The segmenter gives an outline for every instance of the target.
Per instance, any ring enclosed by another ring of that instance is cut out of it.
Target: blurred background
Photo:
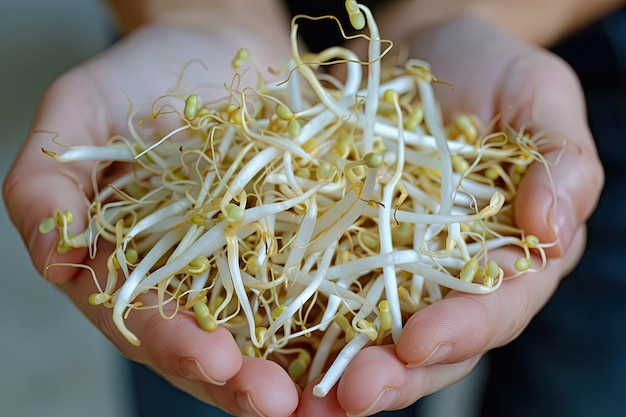
[[[59,291],[42,280],[31,265],[24,245],[8,218],[5,207],[0,204],[0,258],[3,286],[0,296],[0,401],[4,416],[37,417],[83,417],[132,417],[123,359],[112,346],[78,311]],[[0,8],[0,179],[4,179],[28,131],[40,97],[48,85],[61,73],[102,50],[111,42],[114,26],[107,9],[100,0],[1,0]],[[428,415],[454,417],[472,416],[475,404],[471,400],[476,390],[467,387],[480,386],[480,371],[464,382],[428,398]]]

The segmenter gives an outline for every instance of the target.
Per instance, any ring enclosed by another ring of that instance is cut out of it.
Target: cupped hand
[[[303,391],[298,416],[371,415],[378,411],[404,408],[423,396],[450,385],[468,375],[487,351],[510,342],[519,334],[555,291],[559,282],[575,265],[584,247],[585,236],[584,223],[594,208],[603,183],[603,174],[586,121],[583,93],[575,76],[569,67],[549,53],[514,39],[483,21],[470,18],[461,18],[406,36],[411,56],[429,61],[436,77],[455,86],[439,85],[436,90],[444,115],[449,116],[452,111],[471,112],[487,123],[499,116],[502,122],[552,140],[544,141],[540,149],[551,163],[549,172],[540,164],[532,164],[521,182],[515,203],[515,220],[519,226],[542,241],[557,243],[548,253],[552,257],[544,270],[506,281],[498,290],[488,295],[473,295],[451,292],[443,300],[415,313],[406,324],[396,346],[369,347],[360,352],[351,363],[334,390],[324,398],[313,397],[311,384]],[[510,265],[520,254],[514,249],[502,249],[489,255],[501,265]]]
[[[135,311],[128,317],[128,327],[142,342],[134,347],[113,326],[110,309],[88,305],[88,297],[95,289],[91,274],[85,269],[66,267],[46,267],[56,263],[79,263],[91,266],[99,276],[106,278],[106,248],[102,247],[95,259],[90,259],[86,250],[75,250],[67,254],[56,254],[56,236],[52,233],[43,235],[38,230],[39,223],[57,210],[69,210],[75,214],[74,233],[86,225],[84,195],[92,194],[91,173],[93,165],[88,162],[61,164],[41,152],[41,148],[61,150],[52,137],[61,145],[101,145],[114,134],[128,134],[127,121],[129,108],[149,104],[176,85],[184,65],[197,59],[206,65],[190,65],[183,78],[183,86],[230,83],[232,79],[231,59],[239,48],[247,47],[260,62],[262,69],[285,62],[289,51],[288,39],[283,33],[272,37],[249,33],[237,27],[193,30],[162,25],[153,25],[137,30],[100,55],[63,75],[49,87],[41,101],[32,131],[4,184],[4,197],[11,217],[26,243],[34,265],[51,282],[58,285],[107,338],[111,340],[124,356],[147,365],[176,386],[202,400],[236,415],[288,416],[296,409],[298,391],[286,372],[273,362],[243,357],[231,334],[223,327],[209,333],[201,330],[192,315],[180,313],[170,320],[164,320],[156,309]]]

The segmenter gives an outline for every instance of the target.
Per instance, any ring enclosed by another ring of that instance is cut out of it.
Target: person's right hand
[[[150,103],[175,85],[183,64],[195,59],[202,60],[208,67],[204,71],[198,64],[186,73],[185,85],[193,85],[198,82],[230,83],[233,73],[230,62],[238,48],[245,47],[266,66],[283,64],[288,58],[289,48],[286,24],[267,24],[268,31],[247,30],[225,21],[223,27],[213,27],[208,20],[206,27],[193,29],[167,24],[152,24],[134,31],[104,53],[63,75],[49,87],[41,101],[32,131],[4,184],[4,196],[11,218],[26,243],[35,266],[46,279],[64,291],[90,321],[128,358],[146,364],[178,388],[236,415],[257,415],[284,417],[292,414],[298,403],[298,390],[286,372],[277,363],[242,356],[230,332],[220,327],[212,332],[202,331],[191,314],[180,313],[170,320],[164,320],[156,309],[132,311],[127,321],[128,327],[141,341],[140,346],[133,346],[121,335],[112,322],[111,309],[88,305],[88,297],[95,289],[91,276],[85,269],[63,267],[45,268],[56,262],[85,263],[106,278],[106,250],[101,250],[95,259],[90,259],[86,250],[76,250],[64,255],[56,253],[56,236],[52,233],[44,235],[38,232],[38,224],[57,210],[69,210],[74,213],[76,230],[85,225],[85,204],[76,180],[88,196],[91,191],[91,163],[60,164],[44,154],[41,149],[58,149],[46,132],[56,132],[58,142],[64,145],[102,145],[111,135],[128,133],[126,122],[130,102],[134,106]]]

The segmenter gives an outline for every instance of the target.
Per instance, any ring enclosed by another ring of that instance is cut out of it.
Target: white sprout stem
[[[140,341],[126,326],[124,318],[124,313],[129,305],[142,281],[152,267],[180,238],[183,230],[175,229],[171,231],[150,250],[139,263],[115,295],[112,317],[115,324],[123,335],[134,345],[138,346]]]
[[[433,170],[441,170],[441,165],[438,159],[434,159],[429,155],[424,155],[423,152],[419,152],[409,149],[405,149],[406,157],[407,162],[414,166],[421,166]]]
[[[291,46],[292,58],[299,72],[307,81],[320,101],[338,117],[342,118],[350,116],[350,113],[338,106],[335,101],[326,91],[322,86],[311,67],[303,62],[300,53],[299,54],[297,37],[298,27],[297,23],[293,23],[291,33]]]
[[[409,292],[412,302],[419,306],[420,298],[421,300],[425,281],[424,277],[421,275],[413,273],[412,276]]]
[[[320,188],[319,193],[317,196],[318,201],[328,203],[325,205],[330,205],[334,203],[343,196],[345,188],[343,182],[339,182],[327,183],[324,187]],[[266,184],[281,185],[287,185],[291,184],[287,177],[286,173],[268,173],[266,179]],[[298,183],[301,187],[306,189],[315,186],[319,182],[316,180],[302,178],[298,178]]]
[[[321,320],[322,323],[329,323],[331,319],[335,316],[344,299],[334,294],[329,294],[328,301]],[[355,280],[355,276],[345,276],[338,279],[336,286],[343,288],[347,288]],[[324,327],[321,329],[326,330],[326,328]]]
[[[174,259],[190,245],[194,241],[198,238],[198,236],[204,229],[195,225],[192,225],[174,252],[170,257],[170,259]],[[212,184],[217,174],[216,170],[211,170],[206,174],[198,195],[194,204],[196,208],[202,206],[209,192],[209,187],[205,184]],[[218,149],[219,155],[225,155],[233,139],[235,130],[231,125],[224,134],[224,135]],[[202,280],[196,279],[194,281],[196,284]],[[186,200],[178,200],[182,202]]]
[[[476,199],[481,200],[489,200],[496,191],[501,193],[506,194],[505,190],[498,189],[497,187],[493,187],[482,184],[467,178],[463,178],[461,179],[460,175],[453,175],[454,181],[461,180],[461,188],[471,195]]]
[[[259,251],[257,254],[257,260],[260,264],[261,268],[260,269],[262,275],[267,279],[268,264],[269,260],[267,254],[268,249],[272,244],[270,236],[276,236],[276,218],[275,214],[270,214],[267,216],[259,219],[259,225],[263,230],[266,237],[259,242]],[[270,198],[268,195],[266,198],[265,204],[269,203]]]
[[[421,275],[428,281],[435,282],[441,286],[449,289],[472,294],[487,294],[496,290],[499,286],[502,280],[498,279],[493,286],[489,286],[480,284],[467,282],[454,277],[448,274],[432,268],[418,264],[404,264],[404,269],[410,272]]]
[[[392,200],[404,169],[405,155],[404,141],[402,125],[402,112],[396,95],[394,95],[393,100],[398,120],[399,130],[397,157],[395,171],[390,181],[383,189],[383,199],[382,204],[379,209],[379,220],[380,250],[381,254],[393,252],[394,248],[391,235],[391,225],[392,219],[391,212]],[[398,290],[397,277],[394,265],[387,265],[383,267],[383,273],[386,297],[389,304],[392,317],[392,337],[395,343],[398,339],[402,330],[402,318]]]
[[[224,234],[228,221],[222,221],[207,231],[199,238],[183,253],[176,259],[164,265],[146,277],[144,281],[147,286],[155,285],[159,282],[180,271],[196,257],[208,253],[214,253],[225,246],[226,242]],[[320,183],[318,187],[314,187],[301,195],[284,201],[268,204],[262,206],[249,208],[245,210],[245,219],[242,223],[242,227],[247,225],[269,215],[285,211],[310,198],[318,189],[324,183]]]
[[[308,283],[304,290],[300,292],[296,298],[289,303],[289,305],[269,327],[266,334],[272,335],[290,319],[315,293],[319,288],[320,285],[325,279],[326,274],[334,255],[335,251],[335,247],[331,246],[324,250],[315,273],[313,281]]]
[[[453,198],[452,179],[452,166],[451,155],[447,139],[443,130],[437,110],[432,88],[429,82],[419,79],[418,82],[418,88],[422,99],[426,124],[429,130],[435,138],[440,155],[441,173],[441,198],[440,209],[442,214],[449,214],[451,211]]]
[[[287,340],[294,339],[304,336],[310,336],[310,334],[316,331],[321,329],[325,323],[320,323],[313,325],[315,326],[308,327],[296,332],[292,333],[288,329],[284,336],[280,338],[274,343],[269,347],[268,351],[271,352],[275,348],[286,344]],[[264,336],[267,337],[267,333],[265,333]]]
[[[244,271],[240,271],[242,279],[242,281],[246,287],[252,288],[260,291],[275,288],[280,286],[284,284],[284,279],[280,279],[268,280],[263,277],[260,280],[258,277],[250,275],[250,274]]]
[[[435,138],[439,149],[441,168],[441,182],[440,213],[445,214],[451,213],[454,198],[454,194],[452,176],[452,161],[447,139],[445,135],[437,109],[431,84],[423,79],[417,79],[418,87],[423,105],[425,121],[428,128]],[[457,244],[461,245],[465,244],[460,235],[460,223],[450,223],[448,226],[448,235],[446,245],[446,252]]]
[[[379,85],[379,89],[374,93],[378,98],[382,98],[386,90],[393,90],[397,92],[401,95],[409,92],[414,89],[415,82],[414,77],[407,75],[403,75],[395,78],[389,81],[387,81]],[[363,96],[367,95],[369,90],[367,88],[361,89],[358,93],[358,95]]]
[[[297,193],[301,192],[301,187],[299,183],[296,179],[293,169],[292,158],[292,154],[286,151],[283,155],[283,164],[284,174],[287,180],[287,183],[292,187],[293,191],[297,192]]]
[[[362,296],[353,292],[349,289],[335,284],[332,279],[327,278],[322,281],[319,287],[319,292],[327,296],[335,295],[341,298],[348,309],[356,310],[361,308],[365,305],[373,307],[374,305]],[[304,267],[303,270],[298,273],[298,284],[305,286],[309,284],[315,280],[315,277],[304,271]],[[266,283],[266,287],[260,286],[260,289],[270,288],[270,284]],[[279,271],[280,267],[276,266]]]
[[[293,142],[301,145],[316,135],[330,123],[334,121],[337,117],[334,113],[329,110],[326,110],[316,116],[307,123],[302,127],[301,132],[297,137],[293,139]]]
[[[381,41],[377,25],[369,9],[359,4],[359,8],[365,15],[371,38],[368,45],[368,66],[367,95],[365,105],[365,125],[363,133],[363,153],[371,152],[373,147],[374,127],[378,105],[378,96],[380,81],[380,67],[381,49],[380,45]]]
[[[285,263],[285,269],[279,280],[281,280],[283,275],[288,281],[292,281],[299,271],[298,270],[306,253],[307,245],[310,241],[314,230],[317,218],[317,204],[314,198],[311,198],[309,202],[309,207],[297,231],[293,242],[290,249],[288,257]]]
[[[139,134],[136,129],[134,121],[137,114],[141,107],[137,107],[134,111],[131,106],[131,108],[129,111],[128,117],[126,121],[126,125],[129,132],[133,140],[137,143],[143,148],[145,148],[145,142]]]
[[[125,174],[115,180],[102,189],[98,189],[98,187],[94,184],[94,192],[95,194],[93,202],[102,202],[113,196],[119,190],[135,182],[142,182],[149,178],[152,174],[151,172],[140,169],[126,174]]]
[[[239,194],[246,184],[242,184],[239,189],[235,192],[230,193],[230,187],[228,186],[228,182],[232,177],[243,162],[245,155],[253,149],[254,143],[250,142],[239,152],[236,159],[231,164],[224,174],[221,175],[215,186],[215,188],[208,191],[214,195],[218,195],[226,188],[225,196],[222,200],[222,206],[226,204],[234,197]],[[270,160],[274,156],[265,154],[264,157],[266,157]],[[255,175],[255,173],[246,172],[246,175]],[[276,149],[274,148],[268,148],[265,150]],[[258,157],[260,153],[255,156]],[[241,174],[241,170],[239,174]]]
[[[442,288],[439,286],[437,282],[428,280],[425,280],[425,285],[430,303],[433,303],[439,301],[444,298],[443,297]]]
[[[409,196],[414,200],[415,200],[418,206],[422,206],[430,211],[435,212],[440,212],[440,204],[436,201],[424,191],[408,182],[403,182]]]
[[[287,85],[289,93],[291,109],[294,113],[300,113],[304,108],[302,89],[300,83],[300,75],[296,70],[295,63],[292,58],[289,62],[287,68],[287,72],[291,75],[287,82]]]
[[[148,154],[157,147],[169,139],[176,134],[182,131],[189,129],[192,126],[188,125],[185,125],[175,129],[167,134],[162,138],[151,145],[142,151],[138,153],[135,157],[136,160]]]
[[[225,259],[223,254],[216,257],[216,264],[218,272],[219,282],[223,288],[226,294],[222,303],[215,309],[214,316],[218,323],[228,321],[229,317],[221,319],[219,317],[221,313],[230,303],[234,294],[234,289],[233,280],[231,276],[231,270],[226,259]],[[217,297],[218,292],[214,292],[215,297],[212,297],[211,302],[213,303]]]
[[[172,260],[177,258],[181,254],[200,236],[201,236],[205,229],[203,226],[192,224],[183,237],[180,242],[169,257],[168,262]]]
[[[253,345],[260,347],[263,345],[263,340],[257,340],[255,329],[254,313],[250,304],[246,290],[241,277],[239,262],[239,247],[235,236],[229,236],[226,238],[227,244],[227,259],[230,271],[230,275],[236,296],[247,320]]]
[[[486,251],[488,252],[500,248],[512,245],[515,245],[519,243],[519,238],[515,237],[508,237],[504,236],[496,239],[489,239],[484,242],[479,242],[471,243],[467,245],[468,252],[471,254],[476,254],[482,251]]]
[[[333,207],[321,216],[316,225],[313,241],[307,251],[310,252],[318,251],[328,246],[332,242],[336,242],[338,237],[342,235],[354,222],[363,212],[367,207],[368,202],[371,198],[375,188],[378,168],[368,168],[368,172],[360,195],[358,195],[358,190],[354,190],[341,200]]]
[[[269,147],[258,153],[250,160],[246,164],[242,166],[237,174],[227,189],[221,201],[221,205],[222,209],[227,204],[234,198],[239,195],[244,188],[258,172],[267,167],[269,163],[281,153],[281,149],[274,147]]]
[[[361,273],[383,267],[386,265],[399,265],[418,262],[420,261],[420,255],[418,251],[411,249],[397,250],[392,252],[373,255],[366,258],[360,258],[352,260],[348,262],[330,267],[327,276],[327,280],[333,280],[344,276],[353,275],[357,275]]]
[[[457,214],[420,213],[406,211],[404,210],[396,210],[393,215],[397,221],[415,224],[430,224],[441,225],[466,223],[486,219],[498,213],[487,213]],[[375,213],[376,209],[368,207],[364,211],[365,215],[371,216]]]
[[[360,350],[370,342],[368,336],[364,333],[359,333],[342,348],[337,357],[332,364],[319,383],[314,386],[313,390],[313,394],[318,397],[325,397],[337,382],[349,364]]]
[[[410,145],[418,146],[427,151],[433,150],[437,149],[435,138],[420,132],[414,132],[404,131],[405,138],[405,142]],[[374,134],[393,141],[398,137],[398,131],[397,127],[386,123],[378,122],[374,126]]]
[[[284,140],[284,138],[267,134],[262,134],[252,131],[246,122],[244,121],[242,125],[244,131],[249,138],[269,145],[284,151],[290,152],[305,160],[309,161],[312,160],[312,156],[299,147],[293,142]],[[244,113],[247,117],[247,113],[244,107]],[[245,120],[246,117],[242,118]]]
[[[193,294],[194,293],[198,293],[202,291],[207,285],[208,279],[211,271],[210,267],[207,271],[199,275],[194,275],[191,279],[191,283],[189,287],[189,292]]]
[[[385,289],[385,283],[384,276],[380,275],[374,279],[373,284],[370,280],[370,285],[365,298],[366,302],[353,317],[352,322],[353,326],[356,326],[361,319],[367,318],[374,309],[377,303],[381,298]],[[385,266],[389,266],[384,264],[383,269]]]
[[[127,280],[129,273],[128,268],[124,251],[121,247],[118,247],[115,252],[114,255],[122,270],[122,273]],[[118,275],[117,271],[110,271],[107,275],[107,281],[105,289],[105,294],[113,294],[118,281]],[[109,259],[108,262],[112,262],[112,259]]]
[[[362,68],[359,62],[358,56],[352,51],[348,49],[340,47],[331,47],[319,53],[318,57],[321,62],[329,61],[335,58],[343,58],[346,62],[346,80],[342,92],[342,96],[353,99],[358,92],[362,81]]]
[[[78,161],[102,161],[133,162],[135,157],[135,152],[126,146],[118,145],[108,145],[104,146],[83,146],[71,148],[60,154],[53,153],[46,151],[58,161],[64,163]]]
[[[326,328],[326,329],[315,352],[315,354],[309,367],[307,382],[309,382],[322,373],[332,351],[333,346],[340,335],[342,331],[340,326],[333,322]]]
[[[196,198],[196,207],[200,207],[203,205],[206,198],[209,193],[210,189],[209,185],[213,183],[215,178],[217,174],[217,170],[210,170],[206,175],[202,184],[201,190],[199,194]],[[230,125],[226,130],[218,148],[218,154],[222,157],[226,154],[228,150],[232,143],[233,138],[235,133],[235,129]]]
[[[125,235],[125,243],[129,242],[139,234],[167,218],[170,218],[179,214],[186,210],[192,203],[186,199],[181,199],[170,204],[148,215],[135,224]]]

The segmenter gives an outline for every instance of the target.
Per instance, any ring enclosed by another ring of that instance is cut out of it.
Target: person
[[[147,366],[175,388],[234,415],[307,416],[371,415],[383,410],[399,410],[469,374],[486,352],[514,341],[553,295],[563,278],[576,265],[585,245],[585,225],[596,205],[605,177],[587,121],[584,96],[579,80],[568,64],[544,49],[619,7],[619,2],[555,1],[392,1],[376,7],[382,36],[407,44],[410,54],[430,62],[438,78],[452,82],[457,88],[437,90],[443,111],[464,110],[489,120],[499,113],[513,126],[533,120],[536,131],[558,132],[568,138],[568,145],[551,171],[559,202],[554,212],[550,184],[544,170],[531,168],[521,183],[515,209],[517,224],[546,241],[559,240],[545,271],[504,283],[499,290],[485,297],[454,293],[410,317],[396,346],[370,346],[357,355],[336,387],[326,398],[313,397],[310,385],[300,392],[283,369],[269,361],[242,356],[231,335],[223,327],[207,334],[182,314],[162,321],[157,311],[131,315],[127,324],[143,343],[133,347],[116,331],[107,309],[96,309],[86,303],[93,284],[86,271],[67,268],[44,268],[52,262],[88,262],[96,271],[105,269],[101,257],[89,261],[84,251],[56,254],[54,236],[39,234],[37,224],[60,207],[80,214],[84,202],[75,182],[90,190],[89,164],[76,164],[68,177],[66,169],[40,153],[51,138],[36,132],[54,130],[65,144],[100,144],[113,134],[125,132],[128,103],[149,102],[177,81],[171,66],[204,56],[210,64],[207,71],[195,77],[229,80],[232,53],[244,44],[265,68],[288,60],[288,12],[277,0],[245,1],[165,0],[109,1],[124,35],[114,46],[56,79],[43,96],[30,134],[4,183],[4,198],[10,215],[27,246],[34,264],[46,279],[59,287],[127,358]],[[500,375],[490,381],[485,410],[491,407],[493,415],[516,415],[506,400],[520,406],[527,398],[516,400],[518,384],[513,384],[502,402],[492,399],[505,378],[543,375],[532,363],[546,364],[538,355],[544,344],[529,339],[533,349],[515,353],[525,367],[516,374]],[[604,297],[614,297],[623,314],[624,292],[596,289],[587,280],[603,271],[584,269],[583,282],[564,283],[583,309],[585,302],[595,306],[593,320],[585,318],[584,326],[594,329],[608,318],[602,312]],[[146,398],[161,412],[193,414],[184,410],[186,398]],[[530,380],[546,391],[541,402],[528,401],[526,414],[543,415],[541,410],[561,388]],[[562,372],[582,364],[565,362],[571,346],[553,353],[545,371]],[[590,362],[611,346],[591,344],[582,361]],[[543,315],[561,327],[558,319],[573,312],[569,304],[559,313],[547,309]],[[623,279],[610,268],[603,275],[613,279],[611,288],[624,288]],[[556,396],[555,400],[578,404],[585,399]],[[553,404],[549,415],[592,415],[560,412]],[[597,332],[586,342],[611,340]],[[623,348],[623,324],[614,316]],[[591,254],[603,260],[612,255],[596,250]],[[504,363],[495,354],[492,370]],[[614,407],[601,415],[619,415]],[[198,409],[197,415],[211,415],[207,409]],[[543,337],[548,337],[552,328],[543,328]],[[623,384],[623,376],[609,382]],[[76,225],[85,220],[77,214]],[[614,259],[604,267],[617,266]],[[506,250],[497,256],[511,256]]]

